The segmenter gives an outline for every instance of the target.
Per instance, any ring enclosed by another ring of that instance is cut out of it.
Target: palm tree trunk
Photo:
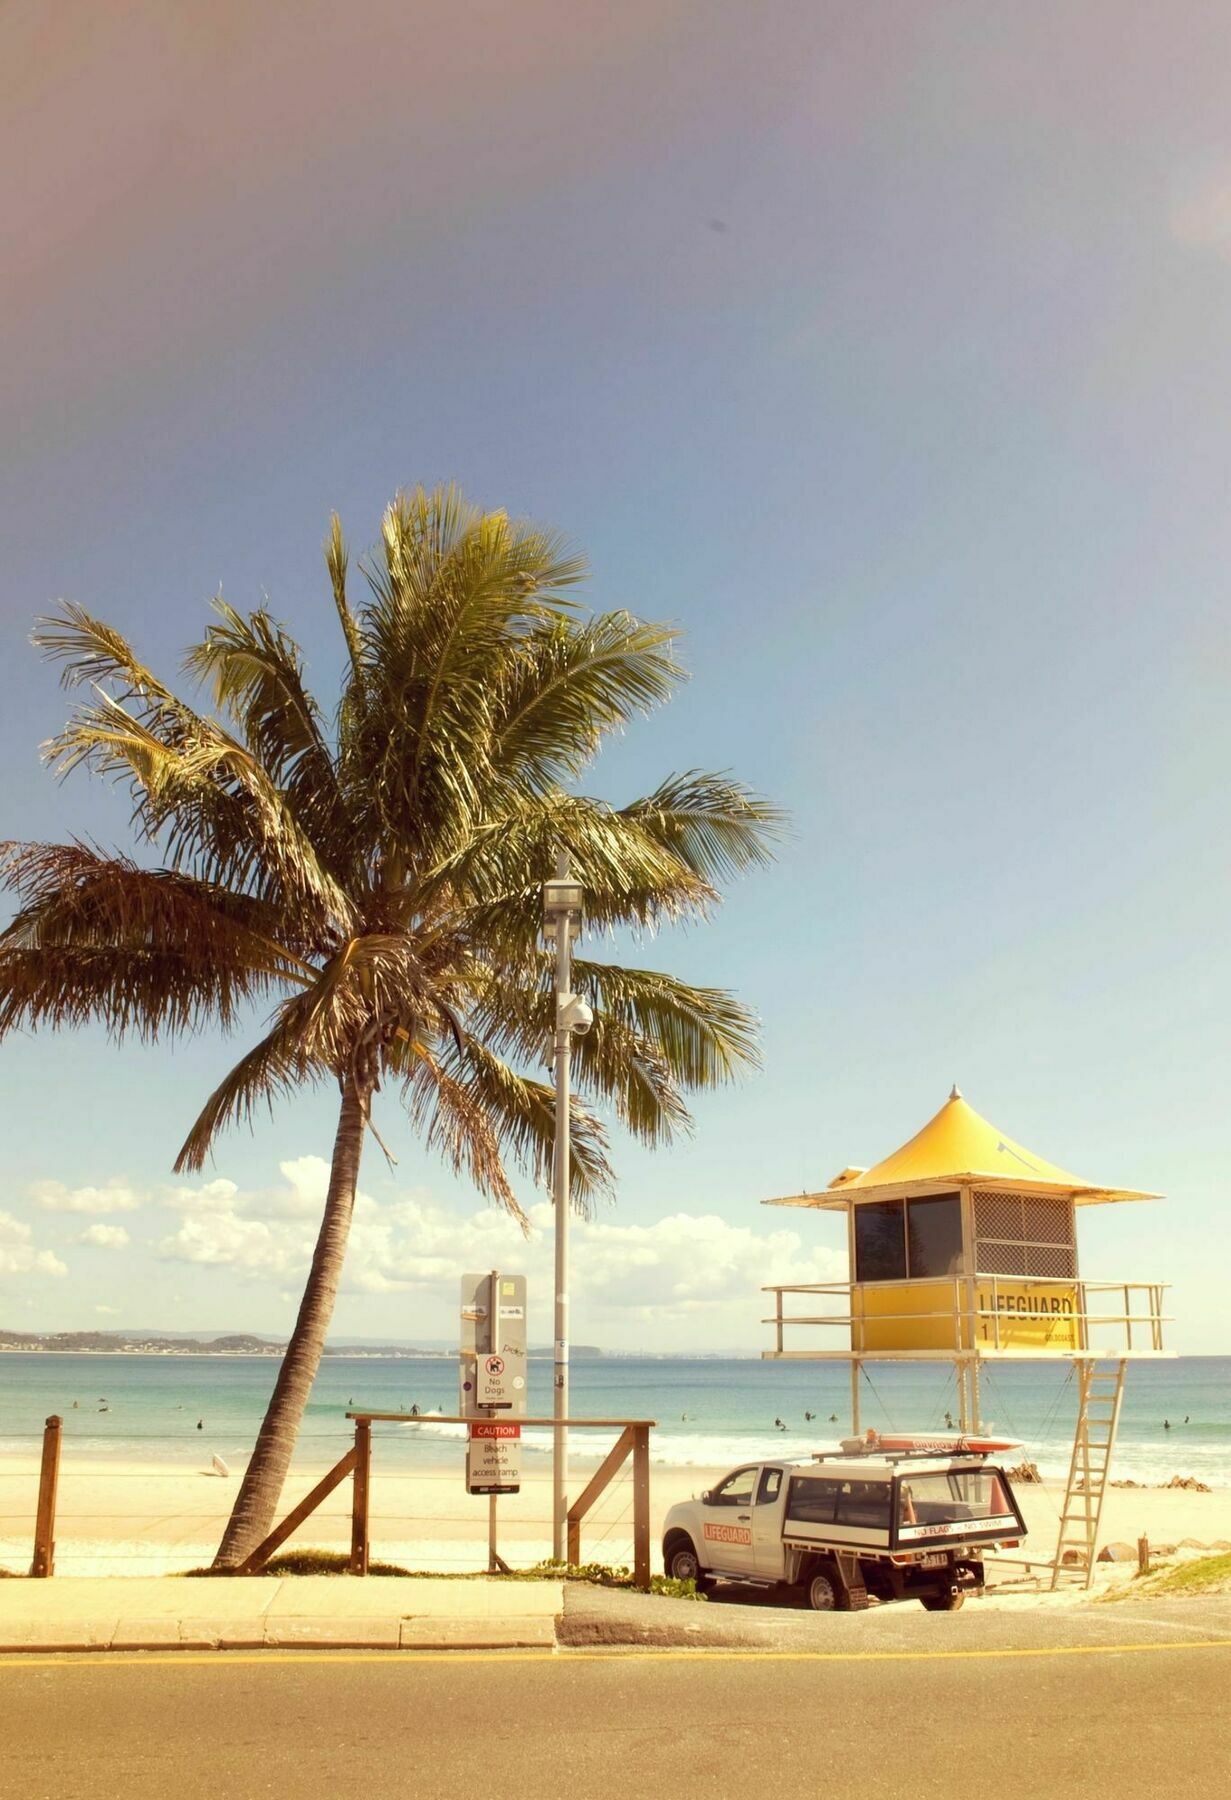
[[[365,1097],[351,1075],[344,1090],[323,1217],[301,1305],[257,1440],[213,1565],[215,1569],[237,1568],[262,1541],[272,1528],[304,1412],[322,1356],[344,1262],[356,1190],[365,1128]]]

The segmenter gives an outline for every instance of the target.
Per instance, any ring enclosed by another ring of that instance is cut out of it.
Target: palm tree
[[[529,1072],[544,1064],[552,1023],[551,960],[539,945],[539,883],[562,848],[585,886],[591,926],[650,928],[710,912],[722,880],[768,859],[780,816],[726,776],[690,772],[622,808],[577,793],[573,785],[608,735],[667,699],[680,678],[671,631],[620,612],[586,616],[569,594],[585,571],[554,536],[473,507],[447,488],[399,495],[383,515],[383,552],[360,564],[370,592],[355,608],[347,597],[347,553],[336,516],[324,549],[345,653],[340,698],[331,719],[308,690],[300,648],[264,608],[245,616],[223,603],[183,670],[212,693],[213,715],[194,709],[142,664],[123,636],[73,603],[39,623],[33,640],[83,695],[44,758],[62,774],[80,766],[128,785],[142,861],[80,843],[0,845],[0,881],[16,893],[19,910],[0,938],[0,1032],[101,1022],[113,1039],[167,1040],[211,1026],[246,1027],[264,1002],[268,1027],[211,1094],[177,1156],[175,1170],[200,1170],[220,1131],[306,1084],[336,1082],[341,1103],[326,1203],[301,1307],[215,1566],[237,1567],[270,1529],[334,1308],[374,1095],[394,1082],[423,1140],[486,1196],[521,1217],[508,1165],[544,1179],[553,1142],[552,1088]],[[578,958],[574,984],[594,1008],[593,1030],[578,1042],[571,1193],[583,1205],[611,1185],[603,1110],[654,1146],[690,1125],[684,1093],[726,1081],[756,1059],[754,1018],[726,991],[691,986],[664,973]]]

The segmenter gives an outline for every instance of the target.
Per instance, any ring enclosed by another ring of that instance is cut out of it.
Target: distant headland
[[[272,1339],[249,1333],[233,1333],[198,1337],[175,1333],[78,1331],[51,1333],[26,1333],[0,1330],[0,1352],[197,1356],[202,1355],[280,1357],[286,1348],[286,1339]],[[456,1356],[456,1348],[443,1344],[378,1343],[365,1340],[356,1342],[341,1341],[325,1345],[325,1356],[354,1358],[439,1360]],[[596,1358],[604,1354],[597,1346],[573,1345],[573,1357]],[[549,1347],[531,1348],[529,1354],[534,1357],[551,1354]]]

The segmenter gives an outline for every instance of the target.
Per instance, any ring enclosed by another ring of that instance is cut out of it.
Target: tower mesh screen
[[[1069,1199],[974,1189],[973,1194],[977,1270],[983,1273],[1054,1279],[1072,1279],[1077,1275],[1074,1211]]]

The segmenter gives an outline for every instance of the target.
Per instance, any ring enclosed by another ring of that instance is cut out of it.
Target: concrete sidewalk
[[[417,1649],[554,1646],[556,1619],[564,1613],[563,1584],[556,1581],[451,1580],[429,1578],[297,1576],[211,1579],[83,1577],[0,1581],[0,1652],[36,1650],[301,1647]]]
[[[1156,1637],[1231,1644],[1231,1594],[1060,1607],[1025,1602],[1018,1608],[972,1602],[957,1615],[931,1615],[912,1605],[876,1607],[863,1614],[823,1614],[733,1596],[701,1604],[559,1581],[317,1576],[209,1579],[81,1577],[0,1581],[0,1653],[176,1649],[495,1650],[524,1648],[567,1651],[607,1649],[766,1651],[784,1653],[931,1655],[939,1649],[982,1652],[1079,1643],[1104,1646]]]

